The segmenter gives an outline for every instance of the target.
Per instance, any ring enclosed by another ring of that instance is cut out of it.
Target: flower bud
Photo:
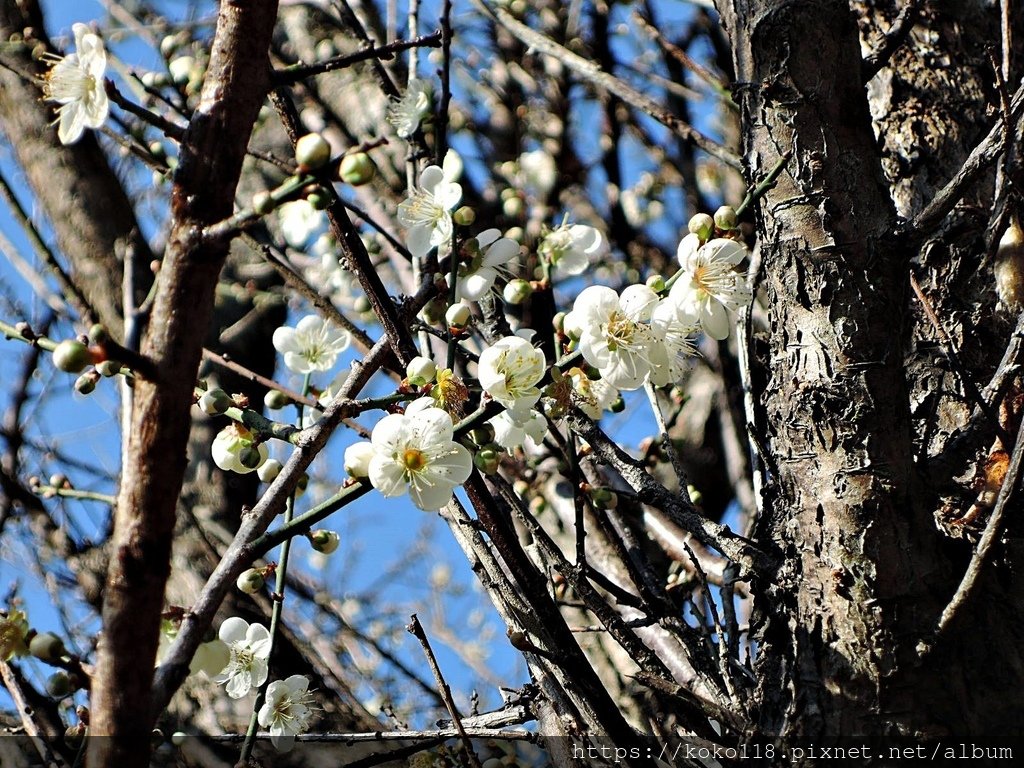
[[[651,275],[646,281],[646,286],[656,293],[662,293],[665,289],[666,285],[664,277],[660,275]]]
[[[264,395],[264,403],[267,408],[271,410],[277,410],[283,408],[291,402],[290,398],[279,390],[271,389]]]
[[[92,354],[86,345],[74,339],[68,339],[59,343],[53,352],[53,363],[59,370],[70,373],[80,373],[89,364],[93,362]]]
[[[50,676],[45,683],[45,688],[48,695],[56,699],[62,699],[71,694],[74,690],[70,676],[63,671],[59,671]]]
[[[714,223],[717,228],[721,230],[728,231],[736,229],[738,225],[737,214],[733,206],[723,205],[714,213]]]
[[[298,499],[304,494],[307,489],[309,482],[309,476],[307,473],[303,473],[299,478],[296,484],[295,493],[295,498]]]
[[[108,360],[104,360],[96,364],[95,369],[101,376],[109,378],[120,374],[123,365],[118,361],[109,359]]]
[[[219,415],[224,413],[235,404],[232,398],[223,390],[219,388],[214,388],[204,393],[200,398],[198,404],[201,410],[208,415]]]
[[[500,462],[500,455],[493,447],[485,447],[478,451],[474,457],[474,463],[479,470],[484,473],[490,475],[495,474],[498,470]]]
[[[622,413],[625,409],[625,403],[623,398],[620,393],[612,403],[609,408],[610,411],[614,413]]]
[[[265,190],[256,193],[253,197],[251,205],[255,213],[259,215],[266,215],[275,209],[277,204],[271,193]]]
[[[339,176],[340,180],[353,186],[360,186],[369,182],[375,174],[375,166],[367,153],[363,152],[353,153],[342,158],[339,169]]]
[[[347,474],[354,478],[363,478],[368,477],[369,465],[374,453],[371,442],[361,441],[347,447],[344,453],[344,468]]]
[[[49,662],[57,662],[66,652],[64,644],[61,638],[53,633],[49,632],[44,632],[35,635],[29,643],[29,652],[38,659]]]
[[[413,358],[407,366],[406,372],[407,378],[409,383],[415,386],[423,386],[434,380],[437,371],[436,364],[428,358],[423,356],[418,356]]]
[[[560,311],[555,314],[552,320],[552,325],[554,330],[559,333],[564,333],[564,324],[567,313],[563,311]]]
[[[320,529],[311,532],[310,537],[311,544],[314,550],[323,554],[330,554],[337,550],[340,543],[340,535],[334,531],[324,529]]]
[[[696,234],[701,241],[704,242],[710,239],[714,232],[715,222],[711,215],[704,213],[700,213],[693,216],[688,223],[688,231],[693,234]]]
[[[170,742],[175,746],[180,746],[184,744],[188,737],[187,733],[180,731],[175,731],[170,738]]]
[[[464,329],[470,322],[472,315],[469,305],[460,302],[450,306],[444,315],[448,326],[453,329],[458,330]]]
[[[161,729],[156,728],[151,731],[150,742],[151,748],[155,749],[161,745],[164,741],[164,735]]]
[[[533,291],[530,283],[523,279],[517,278],[508,282],[503,290],[503,297],[506,302],[511,305],[518,305],[523,303],[529,298]]]
[[[1013,311],[1018,311],[1024,303],[1024,231],[1014,217],[1000,239],[994,265],[994,274],[996,282],[996,291],[1001,303]]]
[[[323,187],[318,187],[306,195],[306,199],[315,210],[324,210],[330,205],[331,196]]]
[[[66,475],[62,473],[55,473],[49,477],[49,485],[55,488],[71,487],[68,479]]]
[[[454,212],[453,217],[454,223],[460,226],[470,226],[476,221],[476,215],[474,210],[472,207],[464,205],[459,208]]]
[[[516,196],[503,200],[502,207],[503,214],[507,217],[513,219],[520,217],[523,214],[524,206],[522,199]]]
[[[273,459],[269,459],[257,468],[257,474],[260,480],[265,483],[271,483],[276,479],[283,467],[280,461]]]
[[[261,590],[265,584],[265,578],[259,569],[251,568],[239,575],[236,581],[236,585],[239,590],[246,594],[254,594]]]
[[[295,158],[300,171],[306,172],[323,167],[330,160],[331,150],[329,143],[319,134],[306,134],[298,140],[295,147]]]
[[[252,444],[241,449],[239,453],[239,461],[243,467],[250,469],[257,469],[261,464],[263,459],[257,447]]]
[[[101,376],[96,371],[90,371],[80,375],[76,380],[73,388],[82,395],[87,395],[93,393]]]
[[[104,325],[98,323],[91,326],[88,335],[90,342],[94,344],[101,345],[107,343],[110,339],[109,333]]]

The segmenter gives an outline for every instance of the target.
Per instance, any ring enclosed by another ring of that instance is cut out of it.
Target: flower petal
[[[247,632],[250,624],[240,617],[228,617],[221,625],[218,632],[218,638],[229,646],[246,640]]]

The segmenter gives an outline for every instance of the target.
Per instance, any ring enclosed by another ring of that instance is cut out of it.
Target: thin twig
[[[423,47],[437,48],[442,45],[442,31],[436,31],[431,34],[420,36],[410,40],[397,40],[381,46],[367,48],[355,53],[338,56],[312,65],[296,64],[274,71],[273,80],[275,87],[291,85],[308,77],[342,69],[357,63],[373,59],[377,61],[390,60],[395,54],[412,48]]]
[[[640,92],[612,74],[601,70],[595,63],[576,54],[520,21],[505,9],[483,0],[474,0],[475,4],[498,20],[501,25],[532,49],[553,57],[584,79],[609,92],[663,124],[671,130],[729,166],[738,170],[742,168],[741,160],[735,153],[696,130],[692,126],[666,111],[654,100]]]
[[[870,80],[886,65],[893,54],[905,41],[918,19],[919,4],[921,0],[908,0],[897,16],[890,28],[885,34],[881,44],[864,59],[861,68],[862,79],[865,84]]]
[[[429,665],[434,675],[441,694],[456,730],[465,747],[469,761],[476,768],[482,768],[479,758],[476,754],[469,736],[464,727],[452,696],[451,690],[444,678],[425,633],[416,614],[412,614],[410,624],[405,628],[418,639],[423,649]]]
[[[255,372],[232,360],[228,356],[219,354],[207,348],[203,348],[203,358],[237,374],[251,382],[260,384],[272,390],[276,390],[282,393],[294,402],[316,408],[320,407],[318,401],[314,398],[291,389],[269,378]]]
[[[59,768],[60,765],[54,757],[45,740],[41,737],[39,729],[32,718],[33,710],[32,706],[27,702],[12,668],[4,661],[0,659],[0,676],[13,701],[26,734],[41,758],[48,768]]]
[[[930,653],[966,604],[979,587],[981,573],[1003,531],[1005,518],[1017,489],[1024,452],[1024,429],[1019,429],[1013,448],[1012,457],[994,507],[983,534],[960,583],[954,595],[942,613],[931,638],[925,641],[922,658]]]
[[[426,730],[379,731],[359,733],[309,733],[296,735],[296,741],[304,743],[339,743],[344,745],[394,741],[424,741],[446,740],[462,737],[462,733],[453,728]],[[475,728],[465,727],[462,732],[471,739],[522,741],[539,744],[540,738],[538,734],[520,729],[496,728]],[[244,734],[210,735],[212,741],[220,743],[235,743],[244,739]],[[268,733],[258,733],[255,738],[259,740],[269,740],[272,736]]]

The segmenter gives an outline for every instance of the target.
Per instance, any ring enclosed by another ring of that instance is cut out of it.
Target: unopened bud
[[[286,406],[291,402],[290,398],[279,390],[271,389],[264,395],[264,403],[267,408],[271,410],[277,410]]]
[[[122,367],[120,361],[108,359],[97,363],[95,367],[97,373],[104,377],[108,378],[120,374]]]
[[[109,332],[104,325],[98,323],[91,326],[88,335],[90,342],[94,344],[100,345],[104,344],[110,340]]]
[[[249,469],[255,469],[259,467],[262,462],[262,457],[257,447],[253,445],[249,445],[242,449],[239,454],[239,461],[241,465]]]
[[[334,531],[322,529],[311,532],[310,537],[310,541],[314,550],[323,554],[330,554],[337,550],[340,543],[340,535]]]
[[[45,687],[48,695],[56,699],[62,699],[71,694],[73,690],[72,682],[69,675],[63,671],[59,671],[50,676],[46,681]]]
[[[608,510],[616,508],[618,503],[618,495],[610,489],[603,487],[595,487],[590,490],[589,495],[592,502],[595,508]]]
[[[368,154],[363,152],[347,155],[341,160],[339,171],[339,178],[344,182],[356,186],[364,185],[372,179],[375,173],[375,166]]]
[[[329,143],[319,134],[307,134],[298,140],[295,147],[295,158],[300,171],[306,172],[323,167],[330,160],[331,150]]]
[[[700,213],[693,216],[688,223],[688,231],[693,234],[696,234],[701,241],[704,242],[710,239],[714,233],[715,221],[709,214],[704,213]]]
[[[201,410],[208,415],[219,415],[224,413],[235,404],[232,398],[223,390],[219,388],[214,388],[204,393],[200,398],[198,404]]]
[[[520,278],[510,280],[503,289],[503,297],[506,302],[511,305],[518,305],[524,303],[531,295],[533,290],[529,282]]]
[[[453,329],[460,330],[464,329],[470,322],[472,315],[470,307],[464,303],[460,302],[450,306],[444,315],[448,326]]]
[[[368,476],[370,462],[374,454],[374,450],[371,442],[361,441],[347,447],[344,453],[344,468],[347,474],[354,478],[364,478]]]
[[[485,447],[478,451],[474,457],[474,463],[479,470],[484,473],[490,475],[495,474],[498,470],[500,462],[500,456],[498,452],[491,447]]]
[[[277,477],[283,468],[281,462],[275,459],[269,459],[257,468],[257,474],[260,480],[265,483],[272,483]]]
[[[254,594],[261,590],[265,584],[265,578],[259,569],[251,568],[239,575],[236,581],[236,585],[240,591],[246,594]]]
[[[101,377],[96,371],[90,371],[80,375],[76,380],[73,388],[82,395],[87,395],[92,393],[96,388],[98,382]]]
[[[646,281],[646,286],[656,293],[662,293],[665,289],[666,285],[664,277],[660,275],[651,275]]]
[[[454,223],[460,226],[470,226],[476,221],[476,215],[474,209],[469,206],[463,205],[454,212],[453,217]]]
[[[59,343],[53,352],[53,363],[59,370],[70,373],[80,373],[89,364],[93,362],[93,356],[86,345],[74,339],[68,339]]]
[[[53,633],[49,632],[44,632],[35,635],[29,643],[29,651],[31,655],[41,660],[49,662],[57,662],[66,652],[64,644],[61,638]]]
[[[429,358],[422,356],[415,356],[406,367],[406,373],[409,383],[415,386],[423,386],[434,380],[437,371],[436,364]]]
[[[717,228],[721,230],[728,231],[736,229],[738,225],[738,220],[736,210],[731,206],[723,205],[714,213],[714,223]]]

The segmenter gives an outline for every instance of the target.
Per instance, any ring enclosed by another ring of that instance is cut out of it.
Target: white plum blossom
[[[416,401],[409,405],[404,414],[391,414],[383,418],[374,428],[370,438],[375,453],[370,462],[368,471],[371,484],[386,497],[400,496],[408,491],[415,505],[424,511],[437,511],[449,501],[455,487],[466,481],[472,471],[472,456],[466,448],[453,441],[453,423],[448,412],[433,406],[433,400],[428,397]]]
[[[607,253],[609,249],[605,239],[599,230],[588,225],[563,223],[559,227],[545,235],[539,247],[539,253],[549,259],[554,267],[565,275],[578,275],[583,273],[594,261]]]
[[[284,356],[284,364],[295,373],[304,374],[330,370],[335,364],[340,353],[349,347],[351,340],[351,336],[348,331],[333,326],[318,315],[309,315],[302,318],[294,328],[286,326],[275,329],[272,340],[275,349]]]
[[[603,379],[596,380],[590,379],[579,367],[568,370],[573,390],[573,402],[584,414],[595,420],[600,419],[604,411],[610,410],[619,397],[619,391]]]
[[[727,338],[731,327],[729,313],[735,313],[751,300],[751,293],[746,284],[744,276],[735,269],[746,254],[746,247],[734,240],[716,237],[701,246],[697,235],[691,234],[683,238],[679,245],[677,254],[682,269],[670,291],[670,298],[684,314],[693,316],[707,335],[719,340]]]
[[[388,108],[387,119],[395,128],[398,136],[406,139],[414,135],[418,129],[422,120],[430,114],[431,108],[431,98],[430,85],[425,81],[419,78],[410,80],[404,94],[399,98],[394,98]]]
[[[642,386],[653,369],[665,362],[666,353],[659,329],[649,323],[658,300],[657,294],[645,285],[632,285],[623,290],[621,297],[612,289],[604,286],[592,286],[583,290],[577,298],[572,311],[566,316],[564,326],[567,332],[579,338],[579,349],[586,361],[599,370],[603,379],[616,388],[622,390],[633,390]]]
[[[288,202],[280,206],[277,210],[278,219],[283,237],[289,246],[296,249],[303,249],[311,238],[323,231],[326,226],[326,216],[323,211],[315,209],[307,199],[301,199]]]
[[[534,448],[541,443],[547,430],[547,422],[542,413],[535,411],[528,411],[520,417],[515,417],[508,411],[503,411],[488,421],[494,429],[494,441],[507,451],[522,447],[527,443]]]
[[[483,389],[506,408],[513,413],[516,419],[524,418],[539,399],[541,393],[537,385],[544,376],[546,366],[543,352],[533,347],[529,341],[518,336],[511,336],[500,339],[481,353],[478,364],[478,378]]]
[[[453,226],[451,211],[462,199],[462,187],[457,181],[462,172],[462,160],[454,150],[448,150],[441,167],[432,164],[423,170],[418,187],[398,207],[398,217],[401,223],[408,228],[407,237],[408,248],[414,256],[423,256],[433,248],[449,242],[452,236]]]
[[[293,675],[283,680],[275,680],[268,686],[265,701],[258,713],[257,719],[261,726],[269,729],[273,746],[280,752],[290,751],[294,745],[296,735],[308,729],[312,711],[313,699],[308,689],[309,681],[304,675]]]
[[[457,298],[463,300],[479,301],[492,287],[499,274],[509,275],[505,266],[519,255],[519,245],[516,241],[506,237],[500,237],[500,231],[495,228],[486,230],[477,236],[475,245],[472,241],[466,242],[465,247],[474,249],[470,261],[459,265],[456,290]]]
[[[258,623],[251,624],[238,617],[230,617],[223,622],[218,633],[219,639],[227,646],[230,653],[230,659],[227,665],[216,678],[216,682],[225,683],[228,696],[234,699],[242,698],[253,688],[259,688],[266,680],[268,673],[268,659],[272,646],[270,633],[264,626]]]
[[[86,128],[100,128],[109,114],[109,103],[105,88],[106,51],[102,40],[84,24],[77,23],[72,26],[76,49],[75,53],[62,57],[51,54],[43,57],[52,65],[43,82],[44,97],[59,104],[58,113],[58,137],[62,144],[69,145],[78,141]]]
[[[653,311],[651,323],[657,335],[662,341],[665,356],[651,372],[651,381],[656,387],[676,382],[681,378],[683,362],[697,353],[693,338],[700,329],[699,322],[695,316],[688,314],[669,298],[661,300]]]
[[[215,464],[222,470],[245,474],[254,471],[266,461],[269,455],[267,447],[264,443],[258,442],[253,434],[241,424],[232,423],[222,429],[215,437],[210,450]],[[257,454],[251,453],[253,448]]]

